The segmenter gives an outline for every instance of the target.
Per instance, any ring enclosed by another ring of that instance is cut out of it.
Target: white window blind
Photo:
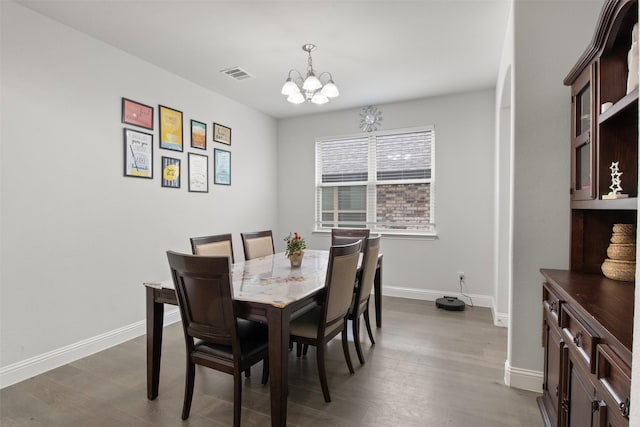
[[[337,227],[356,228],[369,228],[373,231],[392,233],[405,232],[431,234],[435,232],[433,163],[434,141],[434,127],[416,129],[360,134],[355,136],[318,139],[316,143],[316,229],[321,230]]]

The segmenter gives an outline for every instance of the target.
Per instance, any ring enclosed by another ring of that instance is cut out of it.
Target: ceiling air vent
[[[231,68],[226,69],[219,71],[222,73],[235,80],[239,81],[254,78],[254,76],[250,74],[241,68],[239,67],[233,67]]]

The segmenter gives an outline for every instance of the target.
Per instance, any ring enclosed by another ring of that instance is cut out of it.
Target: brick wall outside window
[[[420,183],[418,184],[400,184],[378,185],[376,189],[377,193],[376,220],[379,224],[379,228],[394,229],[409,229],[425,230],[429,229],[428,224],[423,223],[425,218],[430,218],[430,183]],[[394,225],[388,226],[382,225],[386,223],[397,223]]]

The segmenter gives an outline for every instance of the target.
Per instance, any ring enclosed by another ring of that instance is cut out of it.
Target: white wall
[[[383,274],[384,294],[432,300],[445,294],[459,295],[458,271],[465,272],[468,291],[478,305],[491,306],[493,302],[493,183],[494,89],[378,106],[384,115],[381,131],[434,124],[436,137],[435,150],[435,205],[438,240],[389,237],[383,237],[382,250],[385,255]],[[314,217],[315,137],[351,134],[359,132],[359,109],[280,120],[278,124],[280,230],[300,232],[309,238],[310,246],[317,248],[328,248],[329,235],[311,235]]]
[[[16,370],[51,356],[62,348],[137,324],[134,333],[143,333],[145,313],[143,281],[168,277],[166,249],[190,252],[189,236],[233,232],[236,259],[243,259],[239,232],[271,227],[277,232],[277,171],[276,120],[200,87],[105,44],[41,16],[14,3],[2,1],[1,22],[1,201],[0,372],[4,386]],[[213,145],[211,138],[213,120],[232,128],[232,186],[210,185],[208,194],[187,192],[187,152],[203,152],[189,148],[189,134],[185,132],[185,153],[158,149],[158,103],[180,110],[187,130],[190,118],[208,123],[208,163],[212,167]],[[122,96],[154,106],[154,180],[123,177],[123,126],[120,122]],[[160,156],[181,157],[183,177],[181,190],[160,188]]]
[[[525,388],[536,382],[535,390],[539,391],[543,364],[541,342],[541,282],[540,268],[568,268],[569,251],[570,113],[570,89],[561,82],[590,42],[603,1],[541,1],[515,1],[514,6],[514,62],[512,68],[514,83],[514,166],[513,219],[514,223],[513,242],[513,280],[511,292],[511,304],[512,320],[509,335],[511,354],[506,366],[517,373],[523,383],[513,384]]]

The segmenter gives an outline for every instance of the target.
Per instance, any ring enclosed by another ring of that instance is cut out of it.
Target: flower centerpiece
[[[292,267],[300,267],[302,260],[303,255],[306,248],[306,243],[304,239],[295,231],[292,235],[291,233],[284,239],[286,242],[286,249],[285,254],[289,259]]]

